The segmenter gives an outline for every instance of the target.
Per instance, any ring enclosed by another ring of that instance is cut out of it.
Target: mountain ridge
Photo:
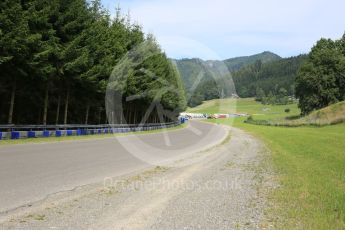
[[[265,63],[273,61],[283,59],[278,55],[269,51],[265,51],[260,53],[252,55],[246,56],[234,57],[222,60],[205,60],[198,58],[193,58],[171,59],[171,60],[176,63],[177,68],[179,71],[183,82],[185,86],[186,92],[188,92],[195,82],[201,80],[198,79],[198,75],[201,71],[205,71],[206,73],[202,80],[208,80],[211,78],[220,78],[225,76],[232,72],[236,71],[240,69],[245,66],[251,65],[258,61]]]
[[[284,58],[275,53],[270,51],[262,51],[262,52],[250,55],[243,55],[239,56],[231,57],[224,59],[219,59],[221,60],[215,59],[203,59],[198,57],[184,58],[171,58],[169,59],[177,61],[190,60],[198,60],[206,62],[221,61],[225,62],[223,61],[238,59],[254,57],[262,55],[270,55],[275,56],[279,59],[282,58]]]

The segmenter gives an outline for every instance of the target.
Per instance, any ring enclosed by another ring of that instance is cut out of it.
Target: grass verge
[[[268,210],[270,216],[278,217],[274,220],[275,229],[345,229],[345,124],[328,125],[320,127],[311,126],[293,127],[287,127],[263,126],[244,123],[245,118],[238,118],[234,119],[227,119],[207,120],[211,122],[237,127],[250,133],[262,140],[270,150],[274,169],[278,173],[279,187],[270,194],[270,201],[273,205]],[[269,106],[260,104],[251,99],[238,99],[235,105],[234,99],[223,99],[224,101],[216,100],[210,101],[190,110],[195,112],[206,113],[231,112],[237,104],[237,111],[250,114],[253,118],[267,121],[279,119],[284,120],[286,116],[296,116],[300,113],[296,104],[284,106]],[[312,114],[309,118],[314,118],[328,120],[339,120],[337,116],[342,113],[342,104],[337,104],[333,106]],[[227,110],[219,111],[219,103],[228,105]],[[290,113],[284,113],[285,106],[291,109]]]
[[[243,119],[236,119],[234,123],[231,119],[217,120],[218,123],[233,125],[251,133],[264,141],[271,150],[273,164],[277,172],[281,186],[277,189],[271,195],[274,205],[270,212],[280,217],[275,223],[275,227],[279,229],[345,229],[345,124],[321,127],[306,127],[292,128],[280,127],[260,126],[243,123]]]

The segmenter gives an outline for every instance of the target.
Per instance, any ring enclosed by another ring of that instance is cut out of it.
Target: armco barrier
[[[0,140],[9,139],[31,138],[40,137],[48,137],[52,136],[59,137],[63,136],[82,135],[104,134],[115,133],[119,133],[136,132],[154,130],[165,128],[173,127],[181,123],[181,122],[174,122],[162,124],[146,124],[142,126],[134,125],[121,124],[105,125],[45,125],[47,126],[39,125],[26,125],[28,126],[20,125],[0,125]]]

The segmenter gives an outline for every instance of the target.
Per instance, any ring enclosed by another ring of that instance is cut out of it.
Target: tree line
[[[0,6],[0,123],[42,124],[77,123],[94,124],[107,122],[110,114],[106,114],[105,95],[109,78],[113,69],[130,50],[144,42],[149,42],[156,51],[155,56],[143,61],[146,65],[141,67],[155,73],[157,79],[169,78],[171,82],[180,90],[179,77],[173,66],[169,64],[166,56],[160,49],[156,41],[150,36],[146,36],[139,25],[131,22],[129,15],[122,15],[121,10],[117,8],[115,17],[111,17],[109,12],[102,7],[100,0],[94,0],[90,2],[85,0],[2,0]],[[153,100],[145,95],[141,100],[148,102],[138,107],[123,99],[123,122],[136,123],[143,112]],[[166,110],[184,110],[184,96],[172,96],[165,92],[160,102]],[[131,77],[137,81],[150,78],[139,70]],[[148,118],[146,122],[158,122],[155,109]],[[135,92],[126,86],[123,97],[138,93],[139,87]],[[160,85],[154,84],[148,84],[144,90],[154,91]],[[156,69],[157,65],[168,70],[169,76]],[[174,118],[165,117],[166,121]]]

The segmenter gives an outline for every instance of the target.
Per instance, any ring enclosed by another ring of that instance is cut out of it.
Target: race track
[[[174,160],[181,156],[207,148],[221,142],[227,136],[227,130],[221,126],[194,121],[190,121],[188,128],[167,132],[152,134],[122,136],[109,138],[32,144],[10,145],[0,146],[0,213],[43,199],[49,195],[62,191],[70,190],[79,186],[100,182],[107,177],[119,176],[149,167],[153,164],[157,165],[169,160]]]

